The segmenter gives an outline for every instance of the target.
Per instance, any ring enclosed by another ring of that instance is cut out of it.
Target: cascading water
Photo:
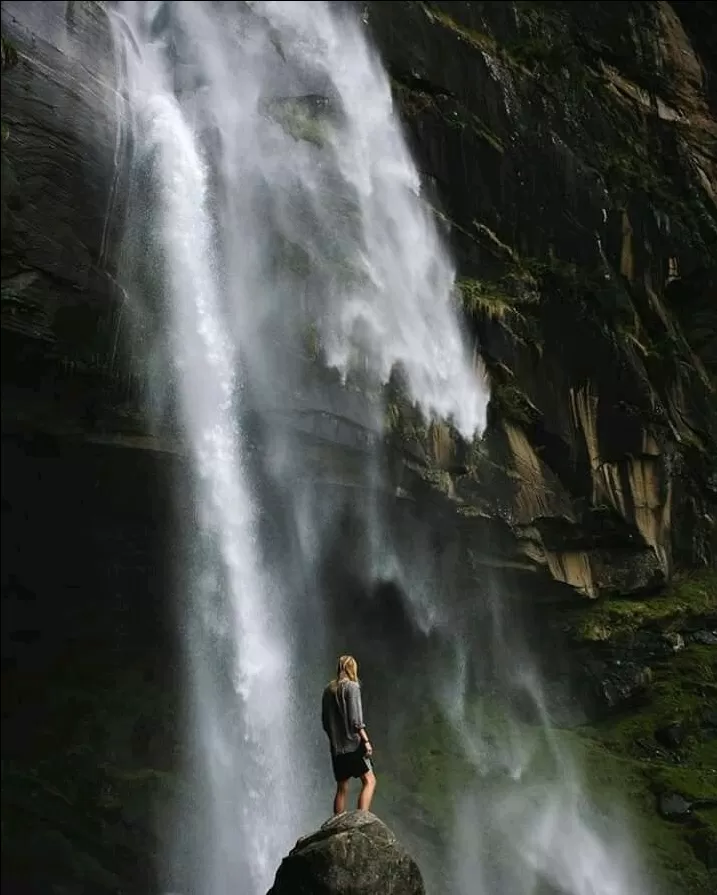
[[[568,771],[541,795],[520,784],[525,755],[518,750],[488,759],[480,723],[468,716],[467,657],[475,645],[431,554],[431,537],[411,521],[400,539],[387,517],[381,442],[384,386],[398,369],[405,392],[430,417],[448,419],[467,440],[483,430],[488,393],[454,315],[453,269],[421,193],[419,179],[396,118],[387,79],[351,7],[324,2],[122,2],[111,12],[127,112],[126,143],[131,155],[131,185],[124,270],[128,291],[152,335],[158,413],[176,412],[192,463],[194,483],[184,626],[189,669],[192,736],[196,741],[194,802],[178,805],[178,814],[197,816],[185,841],[167,855],[167,884],[208,895],[265,893],[281,857],[297,837],[324,819],[330,797],[326,748],[317,720],[317,697],[337,650],[362,652],[348,587],[349,569],[336,569],[335,540],[348,515],[353,524],[350,570],[365,592],[380,577],[393,579],[422,635],[438,645],[425,669],[411,661],[386,673],[406,699],[394,701],[392,720],[398,727],[423,686],[434,694],[480,770],[501,766],[513,783],[508,789],[460,786],[455,792],[458,826],[448,858],[450,885],[462,895],[529,895],[541,879],[572,895],[632,895],[626,870],[605,871],[605,843],[581,815],[580,787]],[[513,838],[515,847],[498,869],[485,869],[478,843]],[[494,636],[489,647],[510,672],[520,670],[507,643]],[[386,801],[378,811],[419,840],[397,805]],[[565,840],[581,853],[577,863],[566,860]],[[401,765],[402,755],[384,756],[383,768]]]
[[[197,533],[204,555],[196,567],[188,616],[189,653],[196,693],[194,702],[200,746],[209,788],[209,825],[200,850],[205,893],[235,892],[239,879],[252,891],[260,891],[295,827],[296,817],[291,808],[290,765],[298,759],[286,747],[292,740],[285,641],[280,604],[256,546],[256,515],[242,451],[238,402],[241,386],[237,348],[226,328],[220,260],[210,202],[209,170],[193,125],[175,94],[166,39],[152,31],[159,9],[153,4],[125,4],[117,18],[122,35],[130,35],[125,56],[126,88],[134,121],[135,152],[150,167],[153,205],[148,209],[164,295],[157,296],[164,305],[166,332],[181,416],[197,479]]]

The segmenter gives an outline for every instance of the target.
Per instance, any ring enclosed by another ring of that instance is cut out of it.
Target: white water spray
[[[120,3],[113,19],[132,124],[135,201],[130,211],[130,239],[144,272],[134,287],[151,294],[164,380],[174,382],[180,417],[196,480],[194,540],[185,620],[202,808],[191,847],[201,895],[263,895],[286,848],[325,817],[328,768],[324,743],[316,733],[317,686],[330,670],[324,638],[327,626],[318,578],[319,562],[345,502],[315,489],[317,470],[335,485],[374,490],[379,482],[380,389],[399,366],[410,397],[429,415],[450,420],[467,439],[482,432],[489,393],[454,314],[454,271],[421,195],[419,179],[393,109],[389,83],[357,20],[336,4],[322,2],[182,3]],[[482,794],[466,792],[457,816],[471,818],[474,834],[463,822],[454,883],[461,895],[514,895],[532,892],[539,877],[574,895],[628,895],[619,871],[614,885],[600,882],[606,851],[585,822],[569,840],[582,856],[577,875],[559,840],[578,815],[571,784],[540,807],[518,780],[509,797],[482,801],[490,816],[476,809]],[[369,522],[374,545],[381,540],[385,562],[414,601],[425,633],[438,623],[458,645],[462,631],[429,583],[419,582],[415,556],[405,557]],[[502,836],[521,828],[520,872],[497,882],[478,865],[468,868],[486,824]],[[469,732],[461,716],[465,668],[461,654],[440,699],[459,731]],[[287,517],[290,547],[260,529],[267,516]],[[355,470],[336,464],[315,448],[328,442],[357,457]],[[316,337],[318,358],[307,365],[302,348],[308,334]],[[316,368],[338,370],[340,382],[328,381]],[[261,446],[259,459],[248,448],[255,436]]]
[[[223,319],[221,283],[210,205],[207,168],[195,130],[175,94],[164,39],[150,37],[155,4],[124,4],[117,23],[125,47],[126,88],[135,124],[136,152],[150,158],[155,205],[151,210],[157,244],[147,249],[156,252],[163,269],[166,336],[179,394],[179,407],[197,479],[196,536],[207,549],[209,558],[194,569],[188,626],[190,659],[196,688],[194,707],[209,793],[210,827],[205,838],[204,891],[216,895],[235,891],[240,879],[250,891],[260,891],[270,876],[278,856],[294,835],[296,819],[290,799],[291,726],[285,640],[281,610],[257,549],[255,510],[243,460],[238,419],[241,401],[237,351]]]
[[[372,367],[380,382],[386,382],[397,363],[403,367],[410,393],[428,415],[453,420],[460,433],[470,439],[484,431],[488,393],[467,350],[451,300],[454,288],[454,270],[421,195],[421,184],[395,115],[389,81],[354,17],[333,15],[329,3],[266,2],[254,4],[280,34],[287,35],[302,68],[329,84],[341,120],[324,135],[333,151],[343,204],[321,195],[321,182],[285,155],[279,160],[286,177],[303,177],[303,189],[310,194],[313,215],[320,220],[323,232],[335,236],[353,275],[346,284],[332,278],[331,300],[318,322],[324,339],[328,363],[347,373],[358,356]],[[294,232],[311,254],[322,251]]]
[[[357,367],[369,369],[373,383],[385,381],[396,364],[402,365],[413,398],[430,414],[450,415],[466,435],[482,429],[487,396],[474,374],[451,304],[453,273],[420,200],[417,176],[393,117],[388,84],[353,19],[337,17],[325,3],[258,3],[250,10],[192,2],[176,3],[121,3],[112,16],[132,130],[134,185],[128,236],[135,264],[144,270],[133,286],[150,294],[157,325],[158,356],[164,357],[163,391],[174,392],[196,479],[194,565],[189,574],[186,623],[194,722],[201,761],[195,772],[207,783],[195,845],[203,893],[261,892],[292,840],[316,820],[299,780],[312,770],[302,748],[310,723],[291,714],[294,649],[286,583],[279,568],[267,568],[258,531],[256,488],[246,454],[247,385],[257,406],[296,407],[294,368],[285,358],[308,321],[319,327],[326,362],[348,376]],[[337,113],[316,124],[323,132],[321,148],[298,138],[283,118],[299,77],[322,83]],[[312,270],[311,291],[298,304],[286,269],[274,265],[276,251],[288,245],[304,253]],[[303,553],[316,553],[316,506],[298,486],[290,489]],[[270,456],[290,455],[287,431],[269,427]],[[279,488],[289,484],[273,465]]]

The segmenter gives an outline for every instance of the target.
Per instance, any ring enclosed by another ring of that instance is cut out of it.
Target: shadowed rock
[[[352,811],[333,817],[314,833],[300,839],[279,867],[274,884],[268,895],[388,895],[424,895],[425,889],[419,868],[385,824],[370,812]]]

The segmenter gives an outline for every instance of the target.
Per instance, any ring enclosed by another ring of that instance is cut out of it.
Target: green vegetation
[[[657,795],[674,791],[690,799],[717,798],[717,742],[698,742],[696,736],[681,754],[684,764],[677,765],[668,758],[649,758],[634,747],[634,741],[646,739],[654,744],[654,732],[665,719],[673,718],[658,687],[652,706],[636,715],[574,730],[555,730],[550,737],[539,727],[514,720],[505,706],[495,698],[481,698],[473,704],[470,714],[488,758],[482,776],[469,760],[449,720],[434,707],[425,706],[403,738],[401,769],[395,773],[383,773],[379,801],[408,817],[414,817],[430,825],[436,835],[452,829],[453,796],[463,788],[478,783],[484,797],[506,798],[517,785],[528,807],[532,799],[540,800],[544,788],[564,778],[566,757],[574,763],[597,822],[608,824],[615,815],[625,817],[661,895],[709,895],[714,878],[696,853],[717,834],[715,809],[695,809],[688,824],[663,820],[657,809]],[[669,703],[678,691],[689,696],[698,679],[693,673],[692,658],[665,673],[674,688]],[[491,749],[504,760],[515,747],[526,761],[520,783],[515,783],[498,768],[491,769]],[[710,702],[702,700],[700,709],[704,714]],[[694,708],[700,704],[692,695]]]
[[[415,793],[418,804],[433,820],[436,825],[440,827],[450,822],[453,810],[452,795],[460,786],[460,781],[471,774],[471,768],[464,754],[454,729],[436,706],[426,702],[421,708],[411,727],[405,733],[406,742],[416,742],[420,738],[421,749],[406,748],[401,754],[406,760],[399,763],[400,769],[397,775],[397,781],[409,790]]]
[[[631,634],[643,627],[657,627],[661,630],[670,631],[690,618],[717,612],[717,572],[710,569],[676,580],[667,592],[659,596],[637,600],[624,598],[599,600],[576,613],[573,631],[578,639],[586,641],[605,641]]]
[[[650,763],[625,758],[600,743],[599,739],[588,736],[583,732],[572,733],[562,732],[560,738],[562,742],[569,745],[583,776],[585,786],[591,800],[597,807],[607,810],[618,805],[625,812],[633,834],[660,893],[667,895],[708,895],[713,891],[711,875],[692,848],[690,827],[680,823],[663,820],[657,810],[656,792],[663,791],[657,784],[657,777]],[[697,815],[694,819],[698,824],[702,819]]]
[[[652,679],[646,703],[575,731],[588,783],[598,790],[612,782],[624,788],[637,831],[648,858],[658,864],[669,893],[708,893],[715,881],[700,859],[710,841],[717,844],[717,818],[714,808],[695,808],[686,822],[665,821],[657,812],[657,797],[662,793],[674,792],[690,800],[717,800],[717,739],[708,731],[706,717],[717,703],[717,649],[694,642],[683,646],[677,630],[700,618],[717,613],[717,573],[711,569],[680,578],[662,595],[642,600],[616,599],[601,601],[585,609],[572,631],[581,642],[617,646],[634,644],[636,636],[664,638],[678,651],[650,659]],[[660,740],[660,732],[672,724],[680,731],[679,744],[667,749]]]
[[[519,262],[498,280],[482,280],[462,278],[457,281],[457,293],[464,315],[476,321],[497,323],[510,334],[512,340],[540,352],[544,343],[539,322],[540,302],[537,279]]]
[[[497,411],[500,417],[519,424],[526,425],[533,423],[541,417],[541,412],[517,385],[509,383],[495,383],[491,396],[492,404]]]
[[[706,866],[706,855],[717,841],[717,810],[709,804],[695,806],[686,818],[665,820],[658,810],[659,795],[677,793],[689,801],[717,799],[717,741],[706,720],[717,704],[717,649],[690,642],[681,649],[651,663],[654,673],[648,701],[640,706],[573,729],[554,729],[550,734],[537,725],[516,719],[510,708],[498,696],[478,695],[467,708],[466,723],[476,733],[482,756],[482,773],[470,760],[452,723],[435,705],[423,704],[392,748],[401,755],[400,769],[383,770],[377,803],[428,826],[437,837],[452,830],[453,794],[477,784],[484,799],[509,797],[512,787],[518,786],[526,807],[567,773],[566,760],[575,765],[596,823],[608,828],[613,817],[625,817],[659,895],[706,895],[714,891],[715,873]],[[613,637],[633,636],[639,631],[670,632],[717,609],[717,573],[707,571],[678,580],[665,595],[641,601],[612,600],[622,608],[607,616]],[[517,784],[500,767],[515,748],[523,758],[524,773]],[[676,747],[664,746],[659,731],[678,723],[684,737]],[[590,606],[587,614],[606,615],[606,607]]]
[[[687,824],[665,820],[657,813],[657,797],[662,793],[677,793],[689,800],[717,799],[717,740],[710,738],[704,726],[707,710],[717,704],[717,659],[714,648],[691,645],[654,669],[649,703],[628,714],[609,719],[578,731],[583,764],[589,785],[599,792],[605,785],[625,792],[641,844],[650,861],[656,861],[671,893],[706,893],[710,891],[710,874],[694,852],[694,845],[710,840],[717,843],[717,820],[714,809],[694,809]],[[667,752],[656,739],[656,733],[670,724],[679,724],[685,739],[674,753]]]
[[[458,280],[457,284],[462,300],[463,307],[469,314],[484,315],[494,320],[503,321],[510,317],[525,320],[524,315],[517,309],[522,299],[515,294],[511,294],[505,284],[482,281],[466,278]]]

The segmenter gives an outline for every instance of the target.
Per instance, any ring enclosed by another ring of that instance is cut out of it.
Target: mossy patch
[[[381,768],[376,810],[390,810],[414,823],[429,840],[452,835],[456,795],[478,784],[483,800],[508,798],[514,788],[527,807],[538,807],[547,790],[560,784],[572,763],[578,773],[582,797],[595,827],[608,830],[615,817],[623,818],[653,884],[652,895],[709,895],[715,878],[702,859],[715,833],[715,808],[695,807],[686,823],[663,820],[658,811],[658,794],[677,791],[689,800],[714,798],[717,794],[717,764],[714,759],[715,740],[708,744],[712,758],[693,737],[679,762],[663,757],[649,757],[632,743],[649,737],[654,744],[654,730],[665,720],[674,718],[674,708],[692,700],[696,720],[716,701],[697,697],[693,690],[704,676],[705,648],[690,646],[676,660],[680,663],[658,672],[652,704],[642,708],[639,714],[571,730],[552,729],[517,720],[508,705],[495,695],[476,696],[467,707],[466,724],[475,732],[479,755],[470,756],[456,728],[438,706],[427,701],[412,715],[390,749],[401,757],[392,773]],[[516,781],[507,770],[514,750],[523,771]],[[698,754],[700,766],[693,764]]]
[[[627,636],[647,626],[670,632],[691,618],[717,613],[717,572],[709,570],[676,580],[664,594],[640,600],[623,598],[598,600],[586,609],[582,609],[576,613],[573,631],[578,640],[590,642],[605,642],[617,637]]]
[[[645,763],[619,755],[584,731],[574,733],[560,732],[561,739],[568,744],[581,770],[587,794],[598,808],[619,805],[626,811],[630,827],[645,864],[650,869],[659,895],[707,895],[712,891],[709,871],[696,856],[689,840],[688,829],[679,824],[663,820],[658,813],[655,785],[650,766]]]
[[[526,320],[520,309],[521,305],[537,303],[537,293],[526,290],[523,283],[512,273],[501,282],[482,281],[466,278],[459,279],[456,284],[460,294],[464,310],[470,314],[481,315],[506,323],[512,318],[519,320]]]
[[[644,853],[656,867],[666,893],[705,893],[714,891],[714,872],[706,867],[709,845],[717,836],[717,813],[713,807],[717,794],[717,740],[710,719],[717,701],[717,649],[678,634],[699,624],[699,620],[717,611],[716,574],[710,570],[677,580],[664,595],[648,600],[613,600],[591,607],[577,632],[584,642],[593,642],[598,649],[617,650],[638,648],[645,637],[668,638],[676,651],[659,652],[649,659],[653,679],[645,701],[637,707],[605,718],[571,733],[580,744],[588,785],[607,786],[606,776],[622,783]],[[674,793],[695,804],[685,815],[668,821],[658,814],[658,798]],[[666,744],[665,730],[677,730],[677,739]]]

